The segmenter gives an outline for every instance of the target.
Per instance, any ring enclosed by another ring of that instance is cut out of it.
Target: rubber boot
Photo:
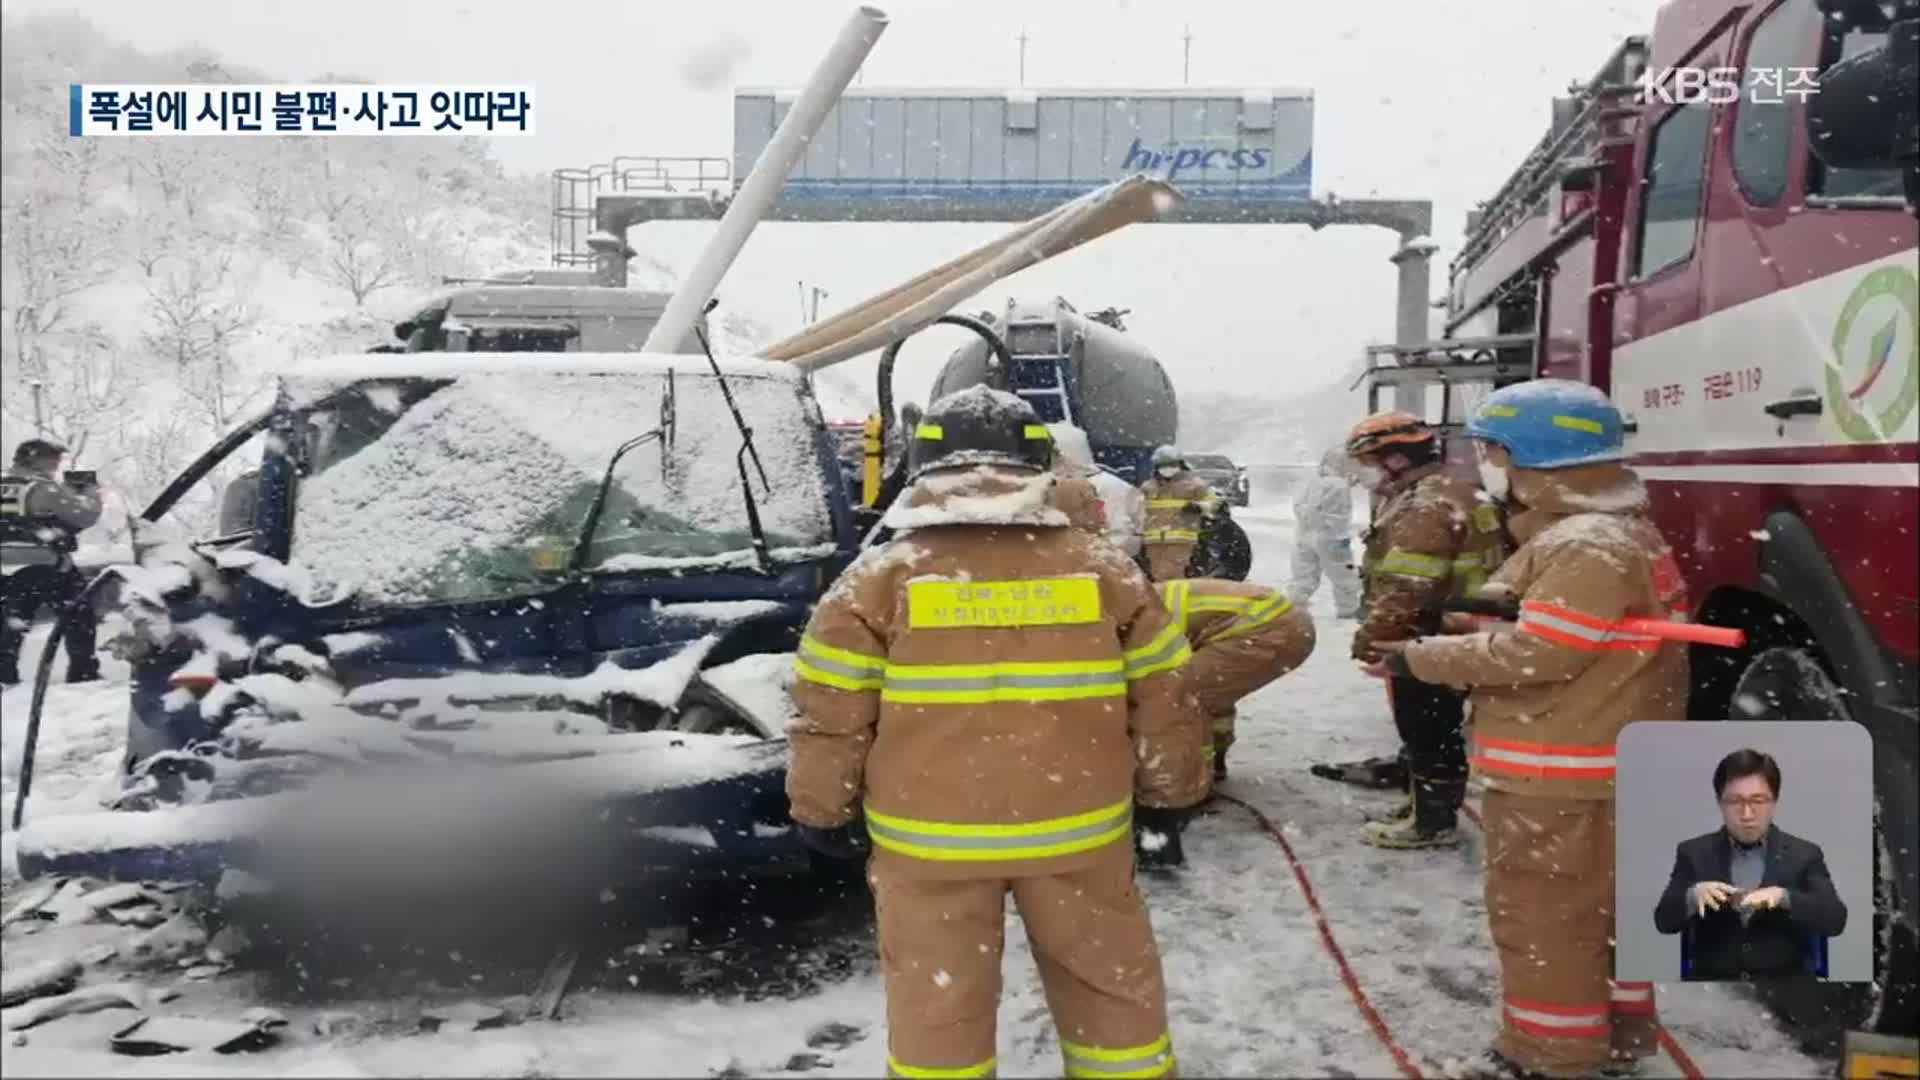
[[[1414,812],[1414,801],[1410,789],[1389,809],[1368,814],[1364,819],[1367,823],[1380,823],[1391,824],[1411,818]]]
[[[1377,757],[1347,763],[1321,763],[1312,765],[1309,770],[1314,776],[1373,789],[1404,789],[1411,780],[1403,757]]]
[[[69,665],[66,676],[66,682],[70,684],[96,681],[100,679],[100,670],[97,660],[89,660],[84,662]]]
[[[1398,821],[1365,825],[1363,829],[1363,840],[1370,845],[1387,849],[1404,850],[1457,847],[1462,841],[1457,826],[1458,809],[1464,797],[1465,781],[1442,781],[1417,778],[1413,785],[1413,814]]]

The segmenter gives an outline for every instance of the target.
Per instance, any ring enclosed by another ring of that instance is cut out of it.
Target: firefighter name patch
[[[1043,626],[1093,623],[1103,617],[1097,578],[1087,577],[978,582],[915,582],[908,586],[909,626],[914,629]]]

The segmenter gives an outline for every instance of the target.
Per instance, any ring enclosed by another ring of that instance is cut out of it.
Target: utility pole
[[[1029,40],[1024,24],[1017,39],[1019,44],[1018,53],[1018,85],[1025,86],[1025,73],[1027,44]]]
[[[1190,84],[1191,60],[1191,44],[1193,39],[1190,24],[1185,27],[1183,35],[1183,84]]]
[[[29,383],[32,395],[34,415],[34,422],[37,435],[43,438],[47,435],[44,419],[43,390],[43,382],[38,379],[31,379]]]
[[[811,287],[810,295],[808,287],[804,281],[797,281],[800,297],[800,302],[803,325],[817,321],[820,301],[829,295],[828,291],[818,286]]]

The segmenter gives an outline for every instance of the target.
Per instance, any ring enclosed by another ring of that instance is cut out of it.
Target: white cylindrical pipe
[[[706,250],[675,292],[642,348],[648,352],[671,351],[686,339],[713,292],[754,229],[778,197],[790,172],[806,151],[808,144],[870,53],[889,20],[886,14],[873,6],[862,6],[849,18],[832,47],[735,194]]]

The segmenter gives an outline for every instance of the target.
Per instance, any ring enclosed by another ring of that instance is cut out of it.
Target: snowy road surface
[[[107,1040],[138,1017],[126,1008],[70,1017],[4,1036],[8,1075],[388,1076],[699,1075],[878,1076],[884,1072],[884,1002],[871,954],[870,927],[858,926],[837,936],[838,953],[853,960],[799,996],[715,996],[620,989],[602,977],[566,997],[560,1018],[484,1030],[422,1032],[420,1011],[465,999],[498,1005],[502,997],[440,988],[375,997],[347,988],[325,1004],[276,997],[260,972],[211,973],[192,958],[131,966],[123,954],[90,967],[82,985],[123,981],[180,993],[150,1014],[234,1020],[251,1005],[272,1005],[291,1020],[273,1049],[224,1055],[205,1050],[148,1059],[112,1053]],[[1288,836],[1364,995],[1422,1075],[1436,1076],[1445,1061],[1477,1055],[1494,1030],[1498,983],[1481,903],[1478,836],[1462,851],[1388,854],[1357,843],[1361,815],[1386,804],[1387,797],[1313,779],[1310,762],[1378,752],[1390,745],[1382,691],[1345,658],[1351,624],[1334,621],[1324,587],[1313,603],[1322,639],[1306,667],[1264,690],[1244,707],[1228,792],[1258,808]],[[1281,848],[1244,810],[1224,804],[1189,828],[1185,871],[1144,883],[1166,964],[1175,1047],[1187,1076],[1389,1076],[1401,1073],[1345,985]],[[1802,1056],[1752,999],[1720,986],[1674,986],[1659,990],[1660,1011],[1679,1045],[1706,1076],[1810,1077],[1830,1074],[1831,1064]],[[29,814],[86,810],[111,781],[126,707],[121,687],[53,687]],[[1024,935],[1010,917],[999,1045],[1001,1076],[1059,1076],[1059,1053]],[[144,931],[91,921],[60,926],[29,919],[4,929],[7,976],[45,959],[127,944]],[[1286,582],[1292,524],[1277,500],[1239,514],[1256,543],[1255,581]],[[4,794],[10,817],[30,694],[23,686],[4,694]],[[15,875],[8,835],[5,893],[9,906],[27,890]],[[1682,1067],[1664,1053],[1643,1075],[1682,1076]],[[537,970],[501,994],[531,993]]]

